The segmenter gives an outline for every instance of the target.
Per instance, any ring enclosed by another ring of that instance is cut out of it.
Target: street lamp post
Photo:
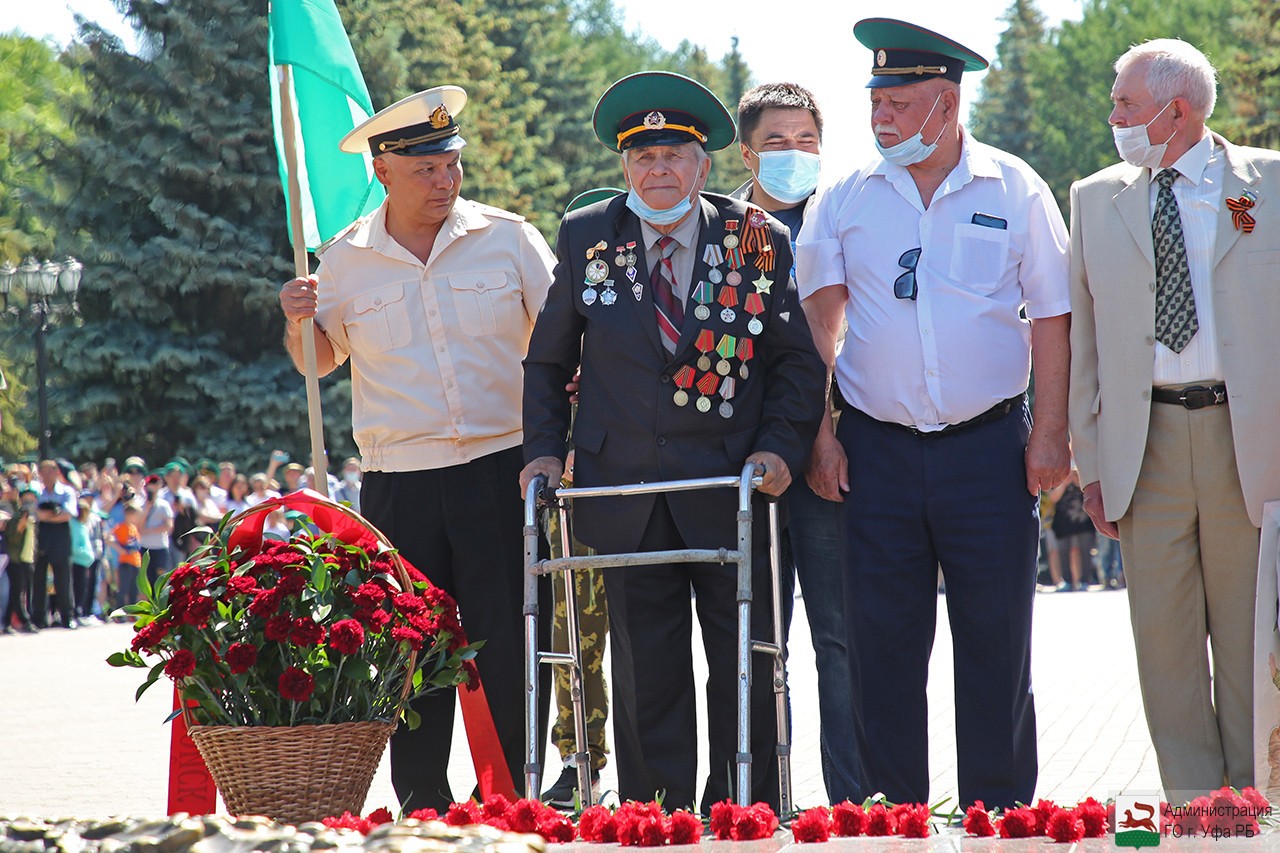
[[[24,311],[17,305],[9,305],[10,293],[20,292],[26,295],[27,310],[35,328],[38,412],[39,428],[38,442],[40,459],[49,458],[51,433],[48,420],[47,384],[48,368],[46,336],[51,319],[56,319],[66,313],[78,314],[78,306],[75,300],[84,266],[71,256],[61,263],[49,260],[39,262],[30,257],[16,269],[9,261],[0,267],[0,296],[3,300],[6,314],[21,317]],[[69,299],[69,304],[60,304],[56,298],[60,291]]]

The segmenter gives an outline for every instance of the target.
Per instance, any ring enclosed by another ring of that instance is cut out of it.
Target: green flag
[[[271,0],[269,14],[272,112],[281,178],[288,201],[281,100],[279,88],[281,66],[291,66],[295,137],[306,247],[312,251],[355,219],[375,209],[386,194],[374,175],[370,153],[360,156],[339,151],[339,143],[343,136],[374,113],[368,91],[333,0]]]

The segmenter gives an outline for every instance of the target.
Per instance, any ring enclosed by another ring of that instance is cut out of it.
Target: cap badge
[[[887,62],[887,52],[883,49],[879,49],[876,54],[876,61],[877,65],[883,67]]]
[[[429,121],[432,127],[436,129],[441,129],[449,125],[452,120],[452,118],[445,106],[441,104],[430,114]]]
[[[660,112],[655,110],[645,116],[643,123],[646,128],[652,130],[659,130],[665,128],[667,123],[664,115]]]

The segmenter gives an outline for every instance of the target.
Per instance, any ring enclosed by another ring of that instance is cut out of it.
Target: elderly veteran
[[[1254,784],[1254,684],[1254,623],[1259,537],[1264,501],[1280,498],[1280,461],[1275,434],[1280,418],[1280,298],[1275,267],[1280,261],[1280,228],[1265,200],[1280,197],[1280,153],[1238,146],[1205,127],[1216,102],[1216,71],[1201,51],[1178,39],[1158,39],[1134,46],[1116,61],[1110,125],[1122,161],[1078,182],[1071,190],[1071,288],[1074,322],[1072,330],[1071,429],[1087,510],[1102,533],[1118,539],[1123,554],[1142,697],[1167,801],[1184,802],[1226,783],[1238,789]],[[1274,601],[1262,609],[1274,626]]]
[[[1069,467],[1066,421],[1069,311],[1066,228],[1048,187],[1024,161],[976,141],[959,123],[961,74],[987,67],[984,59],[953,40],[914,25],[890,19],[866,19],[853,28],[856,38],[872,50],[871,121],[879,156],[820,195],[798,238],[798,278],[816,339],[846,401],[836,438],[824,431],[815,448],[816,493],[835,501],[843,494],[847,528],[846,616],[855,724],[867,791],[882,791],[895,802],[929,801],[927,674],[935,630],[939,565],[943,573],[954,652],[958,784],[960,801],[1006,807],[1031,801],[1037,780],[1036,727],[1030,675],[1031,627],[1039,528],[1038,493],[1065,478]],[[1025,397],[1033,355],[1036,391],[1034,428]],[[849,327],[838,360],[834,350],[843,312]]]
[[[563,386],[581,366],[580,398],[573,433],[577,486],[614,485],[738,474],[748,460],[759,466],[764,494],[780,495],[802,470],[821,415],[823,370],[789,274],[793,262],[787,232],[756,206],[702,192],[711,166],[707,152],[731,145],[736,131],[726,107],[700,83],[669,72],[642,72],[617,81],[601,96],[594,113],[594,130],[604,146],[619,153],[628,193],[572,212],[560,225],[555,278],[525,359],[525,485],[537,474],[560,480],[571,418]],[[735,756],[736,678],[735,568],[728,565],[659,565],[606,571],[613,645],[614,719],[621,799],[648,799],[663,791],[668,808],[695,804],[698,743],[692,662],[690,594],[694,594],[708,661],[709,770],[701,810],[729,796]],[[602,553],[725,547],[736,542],[736,493],[719,490],[586,500],[575,506],[576,536]],[[756,654],[751,675],[752,781],[748,799],[778,803],[770,661]],[[770,604],[765,524],[758,524],[752,617],[754,636],[768,636]]]
[[[379,112],[341,140],[343,151],[373,154],[373,170],[388,192],[384,204],[320,248],[317,275],[285,283],[279,296],[287,321],[286,348],[301,370],[301,320],[312,315],[321,375],[351,359],[353,433],[363,459],[362,511],[413,564],[457,600],[469,637],[487,643],[476,659],[513,781],[523,778],[523,504],[510,487],[521,467],[520,368],[535,318],[550,285],[553,260],[545,240],[522,216],[461,198],[463,140],[456,119],[466,103],[465,91],[452,85],[419,92]],[[455,696],[446,690],[414,702],[422,721],[417,730],[398,729],[391,741],[392,780],[403,809],[445,808],[453,799],[447,776]]]

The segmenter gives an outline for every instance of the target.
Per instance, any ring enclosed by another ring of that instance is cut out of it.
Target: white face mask
[[[929,144],[924,143],[922,135],[924,125],[929,121],[940,100],[940,93],[921,126],[920,130],[909,138],[889,147],[882,146],[877,136],[874,143],[882,157],[889,162],[902,166],[910,166],[921,162],[933,154],[947,125],[945,124],[933,143]]]
[[[1124,127],[1112,126],[1114,142],[1119,155],[1127,163],[1139,167],[1157,168],[1163,159],[1174,133],[1163,143],[1156,145],[1151,144],[1147,128],[1173,103],[1171,101],[1149,121],[1141,125]]]

